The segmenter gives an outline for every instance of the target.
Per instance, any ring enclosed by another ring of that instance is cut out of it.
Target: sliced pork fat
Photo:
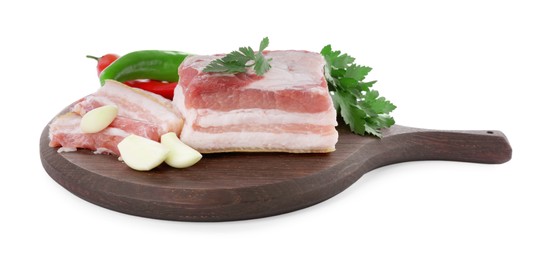
[[[106,105],[114,105],[118,107],[118,119],[125,118],[127,122],[134,121],[136,124],[130,125],[133,129],[140,123],[146,124],[156,128],[159,136],[168,132],[173,132],[180,133],[183,123],[182,117],[169,100],[159,95],[139,89],[129,87],[117,81],[107,80],[104,86],[94,93],[84,98],[73,107],[72,111],[82,115],[91,110]]]
[[[103,153],[119,154],[117,144],[128,135],[133,134],[154,140],[159,141],[161,135],[170,132],[180,133],[183,123],[183,119],[179,112],[175,109],[170,101],[158,95],[139,89],[132,88],[118,82],[107,80],[104,86],[94,93],[82,99],[70,108],[70,112],[54,119],[50,126],[50,147],[62,147],[61,151],[70,151],[80,147]],[[101,132],[90,134],[83,133],[79,126],[82,115],[93,109],[106,105],[114,105],[118,107],[118,115],[110,125]]]
[[[81,116],[73,112],[69,112],[56,118],[50,125],[49,135],[51,142],[48,144],[52,147],[63,147],[58,151],[74,151],[78,148],[83,148],[92,150],[98,153],[109,153],[119,155],[117,145],[122,139],[126,137],[129,133],[119,128],[112,127],[110,126],[100,132],[91,134],[83,133],[80,128]]]
[[[179,68],[180,81],[176,89],[173,102],[185,119],[181,140],[199,151],[206,153],[217,152],[247,151],[312,152],[333,152],[338,138],[336,128],[336,115],[323,73],[325,62],[321,54],[304,51],[270,51],[264,53],[266,58],[272,58],[271,64],[272,68],[262,76],[257,76],[251,71],[234,75],[217,73],[203,73],[203,69],[209,62],[223,56],[189,56]]]

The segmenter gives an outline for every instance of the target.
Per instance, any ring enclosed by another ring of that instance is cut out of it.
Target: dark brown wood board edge
[[[230,203],[217,210],[209,207],[205,210],[195,207],[188,211],[188,204],[181,204],[175,201],[141,200],[121,193],[123,191],[139,188],[134,184],[128,184],[132,187],[121,187],[120,191],[112,191],[89,185],[90,184],[113,182],[111,180],[88,171],[66,160],[51,160],[50,157],[60,157],[55,148],[48,147],[48,131],[47,126],[43,131],[41,139],[41,159],[43,166],[47,172],[56,182],[75,195],[94,204],[113,210],[131,215],[168,220],[209,222],[239,220],[258,218],[286,213],[313,205],[334,196],[349,186],[363,175],[364,171],[359,174],[353,174],[354,167],[361,167],[357,161],[348,161],[326,171],[328,173],[320,178],[303,178],[285,182],[269,184],[255,188],[262,191],[256,190],[252,187],[227,191],[221,190],[214,192],[220,194],[204,194],[209,197],[232,197],[245,198],[250,197],[254,194],[269,194],[268,190],[274,190],[271,194],[281,194],[284,196],[253,197],[258,201],[241,200],[241,204]],[[339,178],[343,174],[352,173],[351,179]],[[160,192],[174,192],[161,187]],[[291,189],[294,185],[299,189]]]
[[[267,189],[283,196],[270,196],[253,201],[246,199],[259,191],[250,188],[233,190],[219,190],[210,194],[196,194],[212,198],[219,197],[240,198],[240,203],[230,203],[216,209],[211,207],[205,208],[180,203],[175,201],[143,200],[116,191],[104,190],[88,184],[105,183],[113,181],[89,172],[79,173],[82,169],[68,161],[58,160],[54,166],[50,158],[60,156],[54,148],[48,147],[48,125],[43,131],[41,138],[41,160],[46,171],[55,181],[74,194],[94,204],[110,209],[133,215],[160,219],[190,221],[225,221],[258,218],[280,214],[307,207],[330,198],[347,188],[367,172],[382,166],[400,162],[420,160],[448,160],[487,163],[502,163],[511,159],[512,150],[504,134],[498,131],[448,131],[428,130],[396,126],[386,130],[383,140],[373,139],[354,153],[349,159],[319,173],[295,180],[265,185],[257,188],[264,194]],[[143,188],[134,184],[123,184],[131,186],[123,190],[136,190]],[[155,191],[163,194],[178,192],[162,188]]]

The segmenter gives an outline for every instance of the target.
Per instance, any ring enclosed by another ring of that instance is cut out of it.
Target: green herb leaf
[[[326,45],[321,52],[326,61],[325,70],[325,74],[335,107],[342,117],[346,124],[350,126],[351,131],[357,134],[363,135],[367,133],[378,137],[382,137],[381,130],[392,126],[395,122],[393,118],[388,114],[397,108],[393,103],[380,96],[378,91],[371,89],[376,81],[363,82],[372,69],[371,67],[361,66],[354,63],[355,59],[347,54],[343,54],[339,51],[333,51],[331,45]]]
[[[349,78],[351,78],[358,81],[363,81],[367,75],[372,69],[372,68],[364,66],[360,66],[355,64],[351,64],[346,70],[344,77]]]
[[[263,50],[267,48],[269,44],[269,41],[268,37],[266,37],[261,41],[259,49],[259,52],[263,52]]]
[[[271,68],[270,61],[273,59],[265,59],[263,53],[264,49],[268,47],[269,43],[268,37],[265,37],[260,43],[259,50],[256,54],[251,47],[240,47],[238,51],[234,51],[226,55],[222,58],[211,61],[203,70],[203,72],[226,73],[233,74],[246,72],[248,68],[253,66],[256,74],[261,76]]]
[[[258,55],[255,60],[254,71],[255,69],[256,74],[260,76],[262,75],[271,68],[269,61],[271,61],[271,59],[265,59],[263,55],[258,53]]]

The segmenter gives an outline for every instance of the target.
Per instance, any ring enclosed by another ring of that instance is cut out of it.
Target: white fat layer
[[[265,54],[266,58],[272,58],[271,64],[272,68],[265,74],[263,79],[255,81],[246,87],[246,89],[258,89],[268,91],[276,91],[288,89],[309,91],[315,93],[328,94],[326,89],[322,85],[324,74],[324,69],[325,61],[321,54],[316,53],[297,51],[272,51]]]
[[[271,69],[265,73],[263,79],[257,80],[244,88],[247,89],[257,89],[267,91],[294,90],[301,90],[325,95],[329,93],[326,87],[321,86],[324,76],[324,69],[325,61],[321,54],[312,52],[287,50],[289,51],[270,51],[265,54],[265,58],[271,58]],[[199,71],[203,70],[212,60],[222,57],[222,55],[210,55],[200,56],[191,55],[182,64],[183,67],[190,67]],[[230,76],[230,74],[215,74],[220,76]],[[255,73],[250,68],[247,73]]]
[[[142,122],[149,122],[145,118],[144,112],[130,109],[126,105],[121,103],[122,102],[117,102],[110,97],[96,95],[92,95],[85,98],[88,101],[95,101],[101,104],[106,105],[113,105],[118,107],[118,116],[120,116],[128,118]],[[83,116],[87,111],[78,111]],[[132,102],[136,104],[136,101]]]
[[[72,127],[76,125],[76,124],[79,125],[81,118],[82,117],[77,114],[73,113],[69,113],[59,116],[51,123],[51,127],[59,128],[68,127]]]
[[[186,115],[187,113],[185,103],[185,98],[183,89],[184,87],[179,84],[178,84],[174,91],[174,95],[173,100],[172,102],[175,108],[181,113],[182,117],[187,118]]]
[[[338,134],[336,131],[330,135],[308,134],[278,133],[252,132],[234,132],[218,133],[218,134],[194,131],[191,127],[185,126],[182,132],[181,140],[188,145],[197,150],[226,150],[230,148],[240,149],[245,148],[247,149],[256,147],[265,150],[325,150],[333,148],[338,140]]]
[[[115,136],[120,136],[125,137],[131,134],[119,128],[109,127],[98,133],[99,134]],[[79,125],[74,126],[76,127],[62,129],[61,128],[59,132],[61,132],[65,134],[84,134],[79,127]]]
[[[196,119],[198,125],[202,127],[217,127],[231,125],[240,125],[259,124],[263,125],[278,124],[307,124],[323,126],[337,125],[336,118],[336,112],[332,106],[328,111],[317,113],[299,113],[287,112],[282,110],[272,109],[240,109],[229,111],[219,111],[208,109],[185,109],[184,115],[187,123],[190,127]]]
[[[99,147],[101,148],[98,148],[92,153],[97,154],[116,154],[115,152],[107,148]]]
[[[79,126],[82,117],[75,113],[68,113],[63,115],[62,115],[55,118],[52,122],[49,127],[49,140],[53,140],[55,134],[61,133],[72,132],[76,132],[79,128],[79,132],[81,132]]]
[[[69,152],[73,152],[77,151],[77,148],[73,147],[62,147],[58,149],[57,152],[60,153]]]
[[[128,137],[126,136],[130,135],[129,133],[119,128],[117,128],[109,127],[102,131],[101,133],[108,135],[117,136]]]
[[[199,71],[203,70],[211,61],[220,58],[224,56],[225,55],[189,55],[183,62],[180,66],[186,67],[190,67]],[[224,75],[228,75],[226,74],[221,74]]]
[[[100,103],[115,105],[119,107],[119,115],[140,121],[153,120],[155,124],[159,125],[168,131],[174,128],[179,128],[182,122],[181,118],[173,109],[170,101],[156,95],[152,95],[141,90],[137,89],[133,89],[122,84],[111,81],[108,81],[97,93],[99,94],[94,96]],[[140,105],[142,109],[138,111],[134,110],[128,109],[125,103],[121,103],[122,97],[127,102],[134,103]],[[114,100],[112,97],[118,98]]]
[[[80,126],[81,117],[77,114],[73,113],[68,113],[63,115],[56,118],[52,123],[50,127],[49,135],[60,133],[71,134],[85,134],[81,131]],[[129,135],[129,133],[119,128],[109,127],[98,133],[109,135],[120,136],[125,136]]]

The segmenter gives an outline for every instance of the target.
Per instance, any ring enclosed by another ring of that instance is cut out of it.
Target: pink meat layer
[[[187,86],[187,91],[185,92],[186,108],[204,108],[222,111],[251,108],[276,109],[292,112],[301,112],[312,113],[326,111],[331,107],[331,100],[328,94],[327,84],[322,71],[323,63],[322,58],[319,54],[297,51],[276,51],[265,54],[272,58],[273,69],[262,76],[248,73],[234,74],[236,75],[210,74],[201,72],[208,62],[221,56],[197,56],[188,59],[179,67],[180,86]],[[303,71],[303,66],[309,66],[311,70]],[[319,70],[315,70],[315,64],[320,65]]]
[[[234,75],[217,73],[203,73],[203,69],[208,63],[223,55],[205,56],[190,56],[182,64],[179,69],[180,82],[175,91],[174,104],[185,118],[185,124],[180,138],[187,144],[203,152],[244,151],[324,152],[333,151],[338,138],[336,130],[336,115],[323,73],[325,62],[321,54],[304,51],[270,51],[263,54],[271,60],[271,69],[262,76],[255,75],[253,71]]]

